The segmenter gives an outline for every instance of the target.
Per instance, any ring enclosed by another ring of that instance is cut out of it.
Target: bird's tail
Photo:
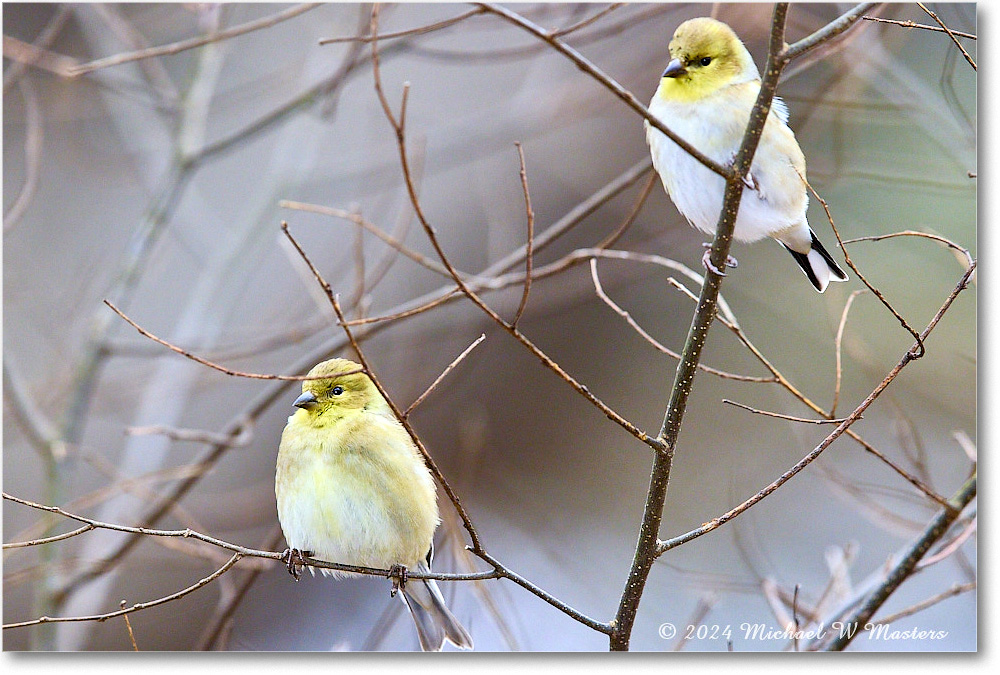
[[[811,245],[808,253],[800,253],[781,240],[778,240],[792,256],[818,292],[823,293],[831,281],[838,282],[844,282],[849,278],[810,229]]]
[[[406,583],[400,595],[413,617],[422,651],[441,651],[445,640],[452,642],[455,646],[464,649],[473,649],[473,639],[447,607],[435,581],[427,579],[411,579]],[[415,570],[420,573],[427,573],[430,569],[422,563]]]

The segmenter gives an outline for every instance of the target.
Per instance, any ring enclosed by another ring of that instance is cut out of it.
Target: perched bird
[[[297,579],[296,557],[304,555],[331,562],[392,570],[400,577],[401,596],[414,621],[423,651],[439,651],[447,639],[460,648],[473,649],[472,638],[446,606],[435,580],[406,579],[406,570],[427,574],[431,566],[433,536],[439,520],[435,486],[431,474],[410,437],[368,375],[355,362],[335,358],[318,364],[308,374],[324,378],[303,381],[302,393],[293,403],[300,409],[290,416],[281,438],[278,454],[275,488],[279,521],[290,550],[286,553],[289,570]],[[346,573],[322,569],[323,574],[341,575]]]
[[[747,49],[729,26],[712,18],[694,18],[678,26],[669,45],[670,59],[649,107],[651,113],[706,156],[723,165],[732,161],[738,150],[760,89],[760,75]],[[844,281],[848,278],[807,224],[806,213],[808,202],[805,181],[805,159],[792,131],[787,127],[788,109],[780,99],[774,98],[744,187],[734,231],[736,241],[752,242],[770,235],[790,252],[817,291],[823,292],[831,281]],[[722,207],[725,180],[699,162],[647,121],[645,127],[653,164],[674,204],[694,227],[714,236]],[[707,249],[702,262],[716,273],[725,275],[710,263]],[[735,266],[735,260],[729,260],[726,266]]]

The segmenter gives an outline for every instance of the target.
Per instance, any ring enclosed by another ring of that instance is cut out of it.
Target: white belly
[[[679,211],[697,229],[710,235],[715,235],[724,197],[725,180],[692,157],[661,132],[646,124],[646,130],[653,163],[669,195]],[[784,197],[778,190],[784,186],[762,173],[758,162],[763,156],[769,166],[776,161],[781,170],[794,172],[789,161],[773,157],[774,152],[765,145],[766,137],[762,139],[750,171],[760,191],[744,187],[734,231],[734,239],[750,243],[805,221],[805,198],[801,196],[802,208],[788,209],[787,199],[768,199],[768,187],[773,187],[773,197]],[[727,166],[738,150],[748,116],[693,114],[690,107],[671,106],[655,97],[649,107],[669,128],[716,162]],[[718,117],[727,117],[731,121],[721,122]]]

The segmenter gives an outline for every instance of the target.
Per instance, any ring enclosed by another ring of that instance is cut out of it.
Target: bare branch
[[[956,35],[938,16],[938,15],[925,6],[922,2],[917,2],[917,5],[935,21],[948,34],[963,56],[975,71],[977,71],[977,65],[967,51],[959,41]]]
[[[328,38],[321,39],[318,44],[324,45],[348,42],[368,43],[378,40],[386,40],[425,34],[453,26],[467,19],[485,12],[484,8],[474,8],[454,17],[429,24],[409,29],[377,35],[373,34],[361,36],[351,36]]]
[[[619,2],[617,3],[612,3],[607,7],[590,16],[562,29],[554,30],[549,32],[550,37],[563,37],[594,23],[608,14],[624,6],[627,3]]]
[[[798,417],[773,412],[759,409],[727,399],[722,399],[722,402],[748,411],[756,414],[801,423],[822,425],[823,424],[840,424],[846,421],[846,418],[836,419],[814,419]],[[857,418],[862,420],[862,417]]]
[[[660,553],[658,536],[675,447],[707,335],[717,313],[718,299],[723,277],[710,271],[705,275],[697,308],[692,320],[673,382],[658,439],[663,442],[663,450],[655,454],[633,561],[613,623],[615,628],[610,641],[612,651],[627,650],[639,604],[652,566]],[[716,269],[721,269],[727,259],[744,186],[743,179],[749,170],[768,116],[781,72],[786,62],[784,37],[788,3],[776,3],[773,12],[767,61],[757,99],[751,111],[742,141],[731,168],[725,175],[726,183],[722,207],[709,259]]]
[[[950,588],[912,606],[883,618],[879,619],[877,623],[883,625],[892,623],[906,617],[911,616],[942,601],[976,589],[978,584],[974,582],[963,584],[955,584]]]
[[[856,24],[866,12],[877,6],[880,3],[861,3],[814,33],[800,40],[784,49],[783,56],[786,61],[790,61],[800,57],[818,47],[822,46],[843,33]]]
[[[584,72],[592,77],[639,114],[652,126],[664,134],[706,167],[724,178],[729,178],[730,171],[711,159],[667,127],[664,123],[652,114],[635,96],[606,74],[576,50],[563,42],[549,31],[543,29],[524,17],[502,6],[484,3],[479,6],[540,39],[572,61]]]
[[[63,540],[88,532],[97,528],[93,525],[87,524],[75,530],[58,535],[21,542],[6,543],[2,545],[3,550],[35,546]]]
[[[34,620],[12,623],[3,625],[4,630],[48,623],[93,621],[102,622],[106,620],[170,602],[185,596],[207,585],[224,574],[236,564],[243,556],[239,553],[235,553],[227,563],[208,576],[180,591],[148,602],[141,603],[116,611],[103,614],[71,617],[52,617],[44,616]]]
[[[947,32],[942,27],[919,24],[909,20],[902,21],[871,16],[866,16],[860,17],[864,20],[881,23],[896,25],[912,29],[919,29],[937,32]],[[953,30],[951,33],[952,35],[969,39],[976,40],[977,36],[973,34]]]
[[[681,355],[665,346],[654,338],[636,322],[629,312],[623,309],[612,300],[605,292],[598,276],[596,262],[598,255],[590,259],[591,274],[596,293],[601,300],[620,316],[647,342],[659,351],[679,361]],[[773,382],[774,378],[763,378],[752,376],[741,375],[718,369],[699,363],[699,369],[725,379],[753,382]],[[618,253],[618,251],[610,251],[606,253]]]
[[[855,290],[848,298],[843,309],[835,340],[836,373],[833,399],[830,409],[830,416],[835,415],[839,400],[841,389],[843,369],[842,368],[842,349],[844,332],[849,312],[857,296],[867,291],[861,290]]]
[[[931,520],[924,532],[913,543],[886,576],[885,580],[869,594],[867,598],[857,610],[843,621],[845,625],[859,627],[866,626],[873,616],[889,597],[913,572],[932,545],[942,537],[961,512],[977,495],[977,477],[974,473],[950,501],[952,509],[942,509],[935,518]],[[827,647],[827,651],[841,651],[847,647],[858,633],[851,631],[844,631]]]
[[[142,335],[193,361],[232,376],[252,379],[298,381],[321,379],[326,376],[310,376],[306,375],[300,376],[251,373],[230,369],[193,354],[160,338],[141,327],[105,298],[104,303]]]
[[[440,275],[450,278],[448,271],[439,263],[418,252],[406,247],[405,244],[356,213],[342,209],[287,200],[279,201],[279,207],[325,215],[347,220],[365,229],[408,258],[420,265]]]
[[[486,334],[484,333],[472,343],[457,357],[452,361],[432,383],[402,414],[404,418],[408,417],[410,414],[438,385],[473,349],[486,339]]]
[[[130,436],[147,435],[163,435],[178,441],[206,443],[213,445],[227,445],[231,447],[242,447],[248,445],[253,436],[253,425],[247,424],[236,436],[197,429],[185,429],[158,425],[125,427],[125,434]]]
[[[925,352],[925,347],[919,335],[876,287],[870,283],[864,275],[857,267],[851,259],[837,228],[827,203],[808,182],[805,177],[800,175],[804,183],[820,203],[824,210],[832,230],[844,255],[846,264],[853,270],[858,277],[900,323],[916,340],[917,344],[914,348],[913,358],[921,358]]]
[[[846,431],[879,396],[907,365],[914,360],[911,347],[878,386],[864,399],[846,419],[817,446],[801,460],[770,484],[739,505],[699,527],[684,534],[657,543],[656,550],[657,556],[679,545],[712,531],[741,514],[765,498],[811,463],[835,440]],[[970,277],[975,268],[973,265],[963,276],[921,334],[922,339],[927,337],[950,307],[959,294],[966,288]],[[949,503],[949,508],[944,508],[944,513],[949,513],[952,507]]]
[[[65,75],[71,77],[76,77],[96,70],[144,59],[176,54],[211,43],[227,40],[254,31],[270,27],[320,6],[323,3],[307,3],[293,6],[281,12],[200,37],[192,38],[165,45],[114,55],[82,64],[69,66]]]
[[[77,66],[77,60],[67,56],[55,53],[5,34],[2,43],[3,56],[17,63],[21,63],[26,66],[37,67],[63,77],[70,77],[73,68]]]
[[[521,143],[515,142],[519,160],[519,172],[525,203],[527,226],[527,237],[525,263],[526,263],[523,294],[519,305],[511,324],[515,328],[526,307],[531,287],[534,240],[534,213],[532,208],[528,185],[524,155]]]
[[[39,34],[33,45],[40,50],[47,50],[65,25],[72,12],[71,8],[64,4],[59,7],[50,20]],[[14,60],[3,74],[3,94],[5,95],[14,84],[19,81],[30,66],[34,65],[34,60],[29,57],[27,60]],[[8,55],[5,50],[4,56]]]

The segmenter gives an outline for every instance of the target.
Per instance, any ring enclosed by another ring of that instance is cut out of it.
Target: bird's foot
[[[295,548],[289,548],[284,551],[281,559],[285,564],[288,571],[296,581],[298,581],[305,563],[304,557],[311,557],[313,551],[305,551]]]
[[[408,579],[408,572],[405,566],[398,564],[393,564],[390,568],[387,576],[392,580],[392,588],[390,594],[394,598],[399,590],[403,590]]]
[[[711,254],[711,248],[712,244],[709,242],[704,242],[703,245],[706,249],[703,255],[702,262],[703,266],[707,269],[722,277],[728,276],[724,271],[719,269],[712,263],[710,258]],[[735,268],[738,266],[738,262],[733,256],[728,255],[724,267]]]

